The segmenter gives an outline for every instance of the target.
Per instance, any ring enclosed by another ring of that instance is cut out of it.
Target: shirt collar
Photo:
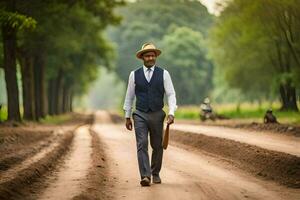
[[[144,72],[146,72],[148,68],[144,65],[143,64],[143,68]],[[155,66],[155,65],[154,65],[150,68],[152,72],[153,70],[154,72]]]

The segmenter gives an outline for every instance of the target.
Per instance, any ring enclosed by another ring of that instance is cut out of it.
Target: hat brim
[[[145,53],[150,52],[155,52],[157,57],[161,54],[161,50],[157,49],[143,49],[145,50],[141,50],[136,53],[136,57],[140,59],[142,59],[142,55]]]

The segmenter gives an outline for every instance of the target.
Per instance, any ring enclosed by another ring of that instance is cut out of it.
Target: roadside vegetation
[[[34,0],[24,1],[16,0],[0,1],[0,23],[2,27],[0,49],[0,103],[6,106],[0,115],[2,120],[15,121],[27,120],[32,121],[39,121],[49,115],[53,116],[74,111],[75,101],[85,95],[98,77],[100,69],[104,69],[115,74],[118,80],[126,86],[130,71],[138,68],[142,64],[134,55],[144,42],[153,42],[162,52],[156,63],[170,72],[175,89],[179,107],[177,118],[198,119],[199,107],[190,105],[198,105],[207,97],[219,105],[213,105],[218,114],[231,118],[238,119],[261,120],[266,110],[271,107],[280,122],[299,123],[300,63],[300,3],[296,0],[258,0],[246,1],[242,0],[222,1],[218,5],[220,12],[218,16],[210,14],[200,0],[148,0],[130,1],[112,0],[38,1]],[[116,99],[124,99],[125,89],[117,90],[115,83],[106,84],[99,82],[97,88],[105,88],[95,95],[96,103],[109,108],[109,103],[117,105]],[[265,102],[265,103],[248,105],[244,102]],[[98,96],[106,97],[107,101],[100,101]],[[267,102],[277,102],[271,105]]]
[[[212,105],[215,112],[220,115],[227,117],[230,119],[239,120],[247,122],[263,122],[263,118],[265,113],[267,109],[272,108],[274,115],[278,118],[279,123],[296,124],[300,124],[300,113],[292,111],[280,111],[280,103],[273,103],[270,107],[270,103],[262,103],[261,105],[253,103],[245,103],[237,104],[220,104]],[[200,106],[180,106],[176,112],[176,119],[188,119],[199,120]]]

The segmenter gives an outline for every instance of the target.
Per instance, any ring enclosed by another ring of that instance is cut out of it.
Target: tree
[[[123,21],[120,27],[110,29],[109,34],[118,47],[118,50],[116,71],[119,77],[125,82],[127,81],[130,71],[135,69],[142,64],[135,56],[136,51],[141,48],[141,45],[146,42],[153,42],[159,48],[163,49],[163,54],[158,60],[158,64],[166,64],[162,67],[172,66],[170,63],[162,63],[163,59],[173,52],[168,50],[169,46],[165,45],[165,38],[172,37],[176,37],[171,30],[175,30],[176,26],[179,30],[180,26],[189,33],[193,32],[192,35],[201,34],[201,41],[206,39],[208,30],[214,19],[214,17],[208,13],[206,8],[198,1],[178,0],[142,0],[132,3],[128,3],[128,5],[122,8],[118,9],[119,13],[123,15]],[[200,91],[197,87],[197,92],[190,90],[177,90],[177,83],[176,85],[177,95],[191,98],[179,102],[182,103],[199,103],[199,99],[203,96],[207,94],[207,88]],[[188,69],[196,68],[201,66],[202,58],[205,59],[206,50],[203,50],[207,47],[203,46],[200,52],[195,40],[194,46],[189,43],[189,47],[194,49],[188,52],[195,52],[199,53],[197,56],[193,54],[187,58],[194,59],[189,62],[192,66]],[[206,71],[208,72],[193,75],[186,79],[190,81],[189,85],[193,88],[196,88],[192,82],[195,82],[198,87],[201,82],[207,81],[207,86],[211,88],[211,76],[211,71]],[[176,71],[175,67],[170,69],[172,76],[179,77],[184,74],[176,74],[181,72],[181,70]],[[181,66],[181,61],[176,58],[176,62],[172,61],[172,65],[177,66]],[[203,67],[203,70],[212,70],[212,68],[207,67]],[[208,76],[200,80],[198,79],[203,76]],[[179,51],[178,47],[172,46],[171,48],[177,48]],[[176,55],[170,55],[173,59]],[[197,62],[199,62],[197,66],[195,68]],[[178,40],[176,44],[180,43]],[[187,40],[186,36],[184,39]]]
[[[165,68],[170,70],[178,98],[178,104],[187,104],[200,103],[208,94],[210,87],[211,89],[212,66],[210,62],[206,57],[206,48],[204,39],[201,33],[186,27],[175,27],[170,29],[169,33],[164,37],[162,42],[163,44],[162,48],[166,50],[162,53],[165,55],[158,59],[159,61]]]
[[[39,119],[45,117],[48,113],[48,90],[50,95],[49,98],[50,102],[53,107],[49,106],[53,114],[59,114],[63,112],[67,112],[71,110],[72,99],[76,93],[80,95],[94,78],[96,69],[100,64],[108,66],[108,61],[112,54],[112,47],[102,35],[103,30],[110,24],[116,24],[120,22],[120,17],[116,16],[113,11],[114,7],[123,4],[123,1],[101,0],[90,1],[88,0],[78,1],[69,0],[57,1],[48,0],[42,1],[36,0],[22,1],[14,0],[12,1],[0,1],[2,8],[0,18],[3,31],[4,67],[10,71],[5,70],[5,75],[7,79],[9,110],[16,114],[12,117],[9,113],[9,119],[20,120],[19,107],[19,102],[15,76],[16,72],[15,67],[18,60],[20,64],[22,73],[24,118],[31,120]],[[37,27],[31,32],[26,29],[35,27],[37,21]]]
[[[228,4],[226,8],[220,16],[210,34],[211,54],[218,67],[223,73],[230,86],[239,89],[252,98],[266,98],[277,88],[282,100],[282,110],[298,110],[296,102],[296,91],[297,75],[296,71],[299,65],[297,63],[299,55],[295,54],[298,45],[299,39],[297,32],[299,29],[299,18],[296,17],[296,12],[299,8],[298,4],[294,0],[278,1],[269,0],[263,1],[256,0],[250,2],[239,0],[235,0]],[[284,23],[286,27],[282,27]]]
[[[34,28],[36,24],[35,20],[31,18],[16,12],[16,0],[10,1],[0,1],[1,8],[5,8],[5,10],[0,10],[0,20],[2,32],[3,52],[3,63],[5,74],[5,78],[7,91],[8,115],[8,120],[22,121],[21,120],[19,106],[19,95],[17,83],[16,72],[16,59],[17,37],[17,31],[20,30],[30,28]]]
[[[70,8],[68,14],[64,14],[63,20],[59,17],[53,20],[53,24],[57,24],[56,20],[60,21],[59,28],[61,30],[60,34],[55,37],[50,37],[52,46],[48,48],[47,77],[48,81],[49,105],[49,114],[59,114],[63,112],[72,110],[72,99],[75,94],[80,95],[87,91],[87,88],[92,81],[96,79],[98,66],[103,66],[110,67],[110,59],[113,59],[112,47],[106,40],[101,33],[107,22],[101,19],[105,16],[96,16],[92,13],[81,6],[75,6]],[[115,24],[120,18],[111,18]],[[58,27],[57,25],[50,30],[53,30],[53,34]]]

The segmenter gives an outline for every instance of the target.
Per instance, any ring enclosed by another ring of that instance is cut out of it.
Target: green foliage
[[[190,110],[186,109],[188,110],[182,109],[181,108],[177,110],[175,115],[176,119],[199,119],[199,114],[198,107],[196,110],[195,108],[192,110]]]
[[[300,44],[299,30],[300,26],[300,6],[299,2],[292,0],[278,1],[280,0],[268,0],[264,1],[256,0],[252,1],[234,0],[227,7],[216,21],[215,25],[210,32],[210,54],[216,65],[219,75],[223,75],[224,81],[215,82],[217,87],[221,85],[226,81],[229,87],[239,89],[246,96],[250,99],[264,99],[274,97],[274,92],[278,92],[279,84],[285,84],[291,81],[293,86],[299,87],[299,65],[298,61],[300,58],[299,50]]]
[[[153,42],[157,47],[162,49],[162,54],[157,61],[162,67],[168,69],[173,79],[178,98],[180,104],[185,104],[198,103],[203,96],[207,95],[207,91],[211,88],[211,78],[212,66],[206,58],[206,48],[205,39],[207,36],[207,32],[213,20],[213,16],[209,15],[205,7],[198,1],[162,0],[164,1],[152,0],[143,0],[131,3],[117,10],[124,17],[121,26],[109,30],[109,35],[116,44],[118,51],[118,55],[116,71],[119,77],[126,83],[130,72],[142,65],[141,60],[136,59],[135,54],[141,47],[144,42]],[[185,91],[183,87],[191,87]]]
[[[264,115],[267,109],[273,108],[273,112],[276,117],[280,123],[296,124],[300,124],[300,116],[299,112],[295,112],[287,111],[283,112],[278,110],[280,107],[280,103],[278,102],[271,105],[269,102],[264,102],[263,104],[247,103],[242,103],[241,105],[233,104],[213,104],[213,107],[216,113],[223,115],[232,119],[244,120],[246,122],[253,122],[253,121],[257,122],[262,123]],[[194,106],[180,106],[176,112],[176,119],[190,119],[199,120],[200,107]]]
[[[263,123],[263,118],[267,109],[268,108],[264,108],[254,107],[252,108],[241,108],[239,111],[235,109],[229,110],[225,110],[218,113],[233,119],[245,119]],[[279,106],[276,111],[275,109],[273,113],[276,117],[280,123],[299,124],[300,124],[300,116],[299,112],[285,111],[279,111]]]
[[[64,79],[68,85],[72,85],[76,94],[82,94],[86,92],[90,83],[97,78],[97,68],[101,65],[107,67],[111,66],[110,60],[113,59],[113,48],[102,35],[101,30],[102,25],[98,22],[97,18],[83,8],[75,5],[74,7],[70,8],[68,13],[64,15],[64,18],[53,18],[51,23],[53,26],[47,26],[48,33],[53,34],[53,36],[48,38],[49,42],[53,45],[47,47],[48,52],[48,62],[47,75],[48,79],[55,78],[58,74],[60,70],[64,73]],[[58,27],[60,31],[60,34],[55,33]]]
[[[22,79],[24,99],[24,115],[26,119],[34,120],[45,116],[49,110],[49,114],[56,114],[71,111],[73,97],[77,95],[81,95],[87,91],[90,84],[97,76],[98,67],[103,67],[112,68],[112,61],[114,57],[113,45],[103,36],[103,32],[108,25],[115,25],[119,23],[121,18],[114,13],[114,7],[124,4],[122,0],[46,0],[42,1],[38,0],[14,0],[8,1],[0,0],[0,24],[2,28],[1,35],[3,32],[3,42],[6,46],[4,51],[7,65],[4,69],[15,68],[16,63],[21,66],[22,72]],[[19,102],[16,89],[8,89],[8,97],[12,96],[16,100],[13,105],[9,103],[9,108],[15,107],[19,107]],[[14,76],[14,70],[6,70],[5,73]],[[13,82],[6,80],[7,84],[18,84]],[[1,64],[4,56],[0,56]],[[18,109],[15,115],[19,116]]]
[[[7,107],[3,105],[2,104],[2,109],[0,111],[0,122],[1,122],[6,120],[8,115],[7,112]]]
[[[114,51],[112,45],[103,35],[103,30],[110,24],[118,24],[121,18],[113,13],[114,6],[123,5],[122,1],[101,0],[91,1],[42,1],[32,0],[18,3],[17,9],[27,8],[22,11],[33,17],[37,22],[37,28],[32,32],[23,31],[19,33],[19,39],[18,43],[21,48],[35,57],[38,56],[45,60],[47,80],[55,79],[59,73],[63,73],[63,82],[67,87],[71,87],[75,94],[80,95],[86,92],[91,82],[96,79],[98,67],[103,66],[111,69],[114,56]]]
[[[212,69],[212,66],[205,56],[206,54],[206,48],[204,39],[201,33],[186,27],[175,27],[177,28],[172,28],[168,34],[166,34],[162,41],[162,49],[164,49],[164,54],[160,59],[160,61],[165,68],[169,70],[172,75],[172,79],[175,86],[179,104],[187,104],[200,103],[207,95],[210,88],[210,81]]]
[[[19,30],[26,29],[34,29],[36,26],[36,20],[35,20],[31,17],[26,16],[18,13],[16,12],[8,12],[2,9],[0,9],[0,24],[4,26],[8,26]]]
[[[109,109],[118,108],[123,101],[123,97],[125,92],[125,88],[123,82],[120,81],[117,77],[115,73],[110,72],[104,68],[103,68],[99,71],[100,75],[99,75],[97,80],[93,83],[89,92],[89,99],[88,97],[89,108],[96,109],[94,110],[101,109]],[[106,94],[104,95],[98,95],[100,94]],[[111,86],[113,86],[113,90],[112,88]]]
[[[70,114],[61,114],[63,115],[53,116],[46,116],[46,118],[41,120],[40,122],[44,124],[50,124],[57,125],[64,124],[66,122],[71,120],[72,119],[72,115]]]

